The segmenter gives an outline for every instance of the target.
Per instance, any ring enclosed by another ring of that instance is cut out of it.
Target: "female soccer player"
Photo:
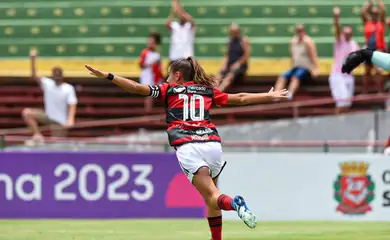
[[[233,199],[225,194],[221,194],[217,188],[218,177],[226,164],[221,158],[222,150],[220,137],[215,126],[210,119],[210,110],[213,105],[219,106],[230,105],[244,105],[271,102],[275,99],[287,99],[287,90],[276,91],[272,89],[267,93],[252,93],[226,94],[214,88],[215,80],[207,74],[193,57],[190,57],[173,62],[169,69],[168,82],[153,86],[140,84],[132,80],[97,70],[90,66],[86,65],[91,75],[101,78],[105,78],[127,91],[145,96],[150,96],[165,102],[166,113],[167,129],[170,145],[176,149],[176,154],[180,165],[183,171],[205,200],[208,210],[208,220],[212,237],[212,240],[222,240],[222,215],[221,210],[229,211],[234,210],[249,228],[254,228],[257,223],[255,215],[249,210],[242,196],[237,196]]]

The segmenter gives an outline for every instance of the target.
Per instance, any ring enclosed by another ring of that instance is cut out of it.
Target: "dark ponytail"
[[[187,58],[179,60],[176,61],[172,63],[170,67],[170,71],[175,72],[181,72],[183,77],[184,82],[185,81],[192,81],[197,84],[203,85],[211,87],[214,87],[216,84],[214,77],[211,76],[207,74],[194,57],[187,57]]]
[[[187,59],[191,65],[193,69],[194,73],[193,81],[198,84],[214,87],[216,84],[214,77],[211,76],[207,74],[194,57],[188,57]]]

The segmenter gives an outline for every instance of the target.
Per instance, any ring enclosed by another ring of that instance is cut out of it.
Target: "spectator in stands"
[[[359,49],[358,45],[351,35],[353,35],[353,31],[351,26],[344,26],[342,31],[340,25],[340,9],[335,7],[333,11],[334,17],[335,34],[334,53],[334,61],[331,74],[329,80],[330,87],[333,98],[336,102],[336,106],[335,113],[339,114],[347,112],[352,103],[352,98],[354,94],[354,77],[349,74],[343,74],[341,70],[344,58],[350,53]]]
[[[38,77],[36,71],[36,63],[37,51],[33,50],[30,54],[31,64],[31,70],[32,78],[39,84],[43,91],[44,99],[44,110],[39,109],[25,108],[22,112],[23,119],[31,130],[33,134],[33,140],[42,141],[43,137],[38,126],[40,124],[49,125],[53,126],[52,135],[58,137],[65,137],[67,133],[67,128],[73,126],[75,122],[76,109],[77,99],[74,87],[71,85],[63,81],[63,72],[61,68],[55,66],[52,70],[52,78],[44,77]]]
[[[385,146],[384,151],[384,155],[386,155],[390,156],[390,136]]]
[[[385,36],[385,28],[386,10],[384,4],[382,0],[378,0],[378,6],[373,5],[371,1],[366,2],[362,10],[361,16],[364,24],[365,43],[367,48],[374,50],[382,51],[386,51]],[[365,61],[365,72],[363,78],[363,93],[368,93],[372,71],[374,71],[376,87],[378,92],[382,92],[383,78],[381,74],[381,70],[373,65],[370,61]]]
[[[139,64],[141,68],[140,81],[142,84],[149,85],[156,85],[160,84],[163,80],[162,68],[161,63],[161,56],[159,50],[158,52],[158,47],[161,43],[161,37],[159,33],[154,32],[149,35],[147,42],[147,47],[141,53],[140,57]],[[144,103],[144,107],[146,112],[148,113],[152,112],[153,104],[153,98],[145,98]]]
[[[166,28],[170,31],[171,35],[170,40],[170,47],[169,54],[170,64],[174,61],[190,56],[194,56],[194,41],[196,28],[195,27],[195,23],[193,17],[186,11],[184,9],[178,0],[172,0],[172,11],[169,17],[166,22]],[[175,13],[179,18],[179,22],[175,21],[174,20]]]
[[[216,75],[216,80],[219,85],[218,88],[221,91],[225,91],[231,84],[241,80],[245,77],[248,67],[248,63],[251,52],[251,46],[247,36],[242,36],[239,25],[233,23],[230,28],[230,37],[227,43],[227,50],[220,73]]]
[[[384,90],[390,93],[390,81],[387,81],[384,85]],[[390,95],[389,98],[386,100],[385,105],[385,109],[388,111],[390,111]]]
[[[296,27],[296,35],[292,39],[290,43],[290,54],[291,58],[292,68],[279,77],[275,85],[275,89],[276,91],[284,89],[287,83],[289,83],[289,99],[291,100],[299,88],[301,84],[306,82],[313,78],[317,77],[319,73],[318,70],[318,58],[317,49],[315,44],[313,40],[306,34],[304,26],[305,25],[299,24]]]

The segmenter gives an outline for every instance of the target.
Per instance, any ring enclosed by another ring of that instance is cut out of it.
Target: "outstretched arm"
[[[174,18],[174,12],[172,11],[166,21],[165,26],[170,32],[171,29],[171,23],[173,22]]]
[[[380,13],[380,19],[384,24],[386,20],[386,8],[382,0],[378,0],[378,5]]]
[[[361,11],[361,16],[363,23],[366,23],[368,19],[368,14],[369,10],[372,6],[372,2],[371,1],[367,1],[364,5]]]
[[[84,66],[90,71],[90,74],[94,76],[99,78],[103,78],[107,79],[110,75],[112,78],[112,82],[128,92],[145,96],[150,96],[152,91],[151,87],[148,85],[141,84],[133,80],[118,76],[113,75],[107,72],[104,72],[87,65]]]
[[[340,21],[340,9],[337,7],[336,6],[333,10],[334,20],[335,36],[337,41],[340,41],[341,32]]]
[[[309,50],[309,54],[312,64],[312,69],[311,69],[313,77],[317,77],[319,73],[318,66],[319,68],[318,59],[318,54],[317,50],[316,45],[313,40],[309,38],[307,43],[308,45]]]
[[[39,85],[40,83],[40,77],[37,76],[36,64],[36,60],[38,53],[36,50],[32,50],[30,53],[31,69],[31,78],[37,82]]]
[[[180,16],[186,20],[187,21],[191,23],[192,29],[195,29],[195,22],[192,16],[186,11],[185,10],[181,4],[180,4],[179,0],[173,0],[173,8],[175,12],[178,16]]]
[[[226,105],[249,105],[254,104],[267,103],[271,102],[275,100],[287,99],[288,91],[285,89],[278,91],[274,91],[274,88],[270,88],[272,89],[267,93],[248,93],[228,94]]]

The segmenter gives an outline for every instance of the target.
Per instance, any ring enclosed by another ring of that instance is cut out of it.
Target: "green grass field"
[[[210,240],[207,222],[203,220],[87,220],[0,220],[0,240],[96,240],[100,239],[105,240],[153,240],[157,239],[166,240]],[[231,222],[224,222],[223,232],[224,234],[224,240],[248,240],[252,239],[285,240],[289,239],[300,240],[326,240],[330,239],[339,240],[390,240],[390,223],[369,223],[321,222],[303,222],[289,223],[285,222],[269,223],[259,223],[257,228],[253,230],[248,228],[241,222]]]

